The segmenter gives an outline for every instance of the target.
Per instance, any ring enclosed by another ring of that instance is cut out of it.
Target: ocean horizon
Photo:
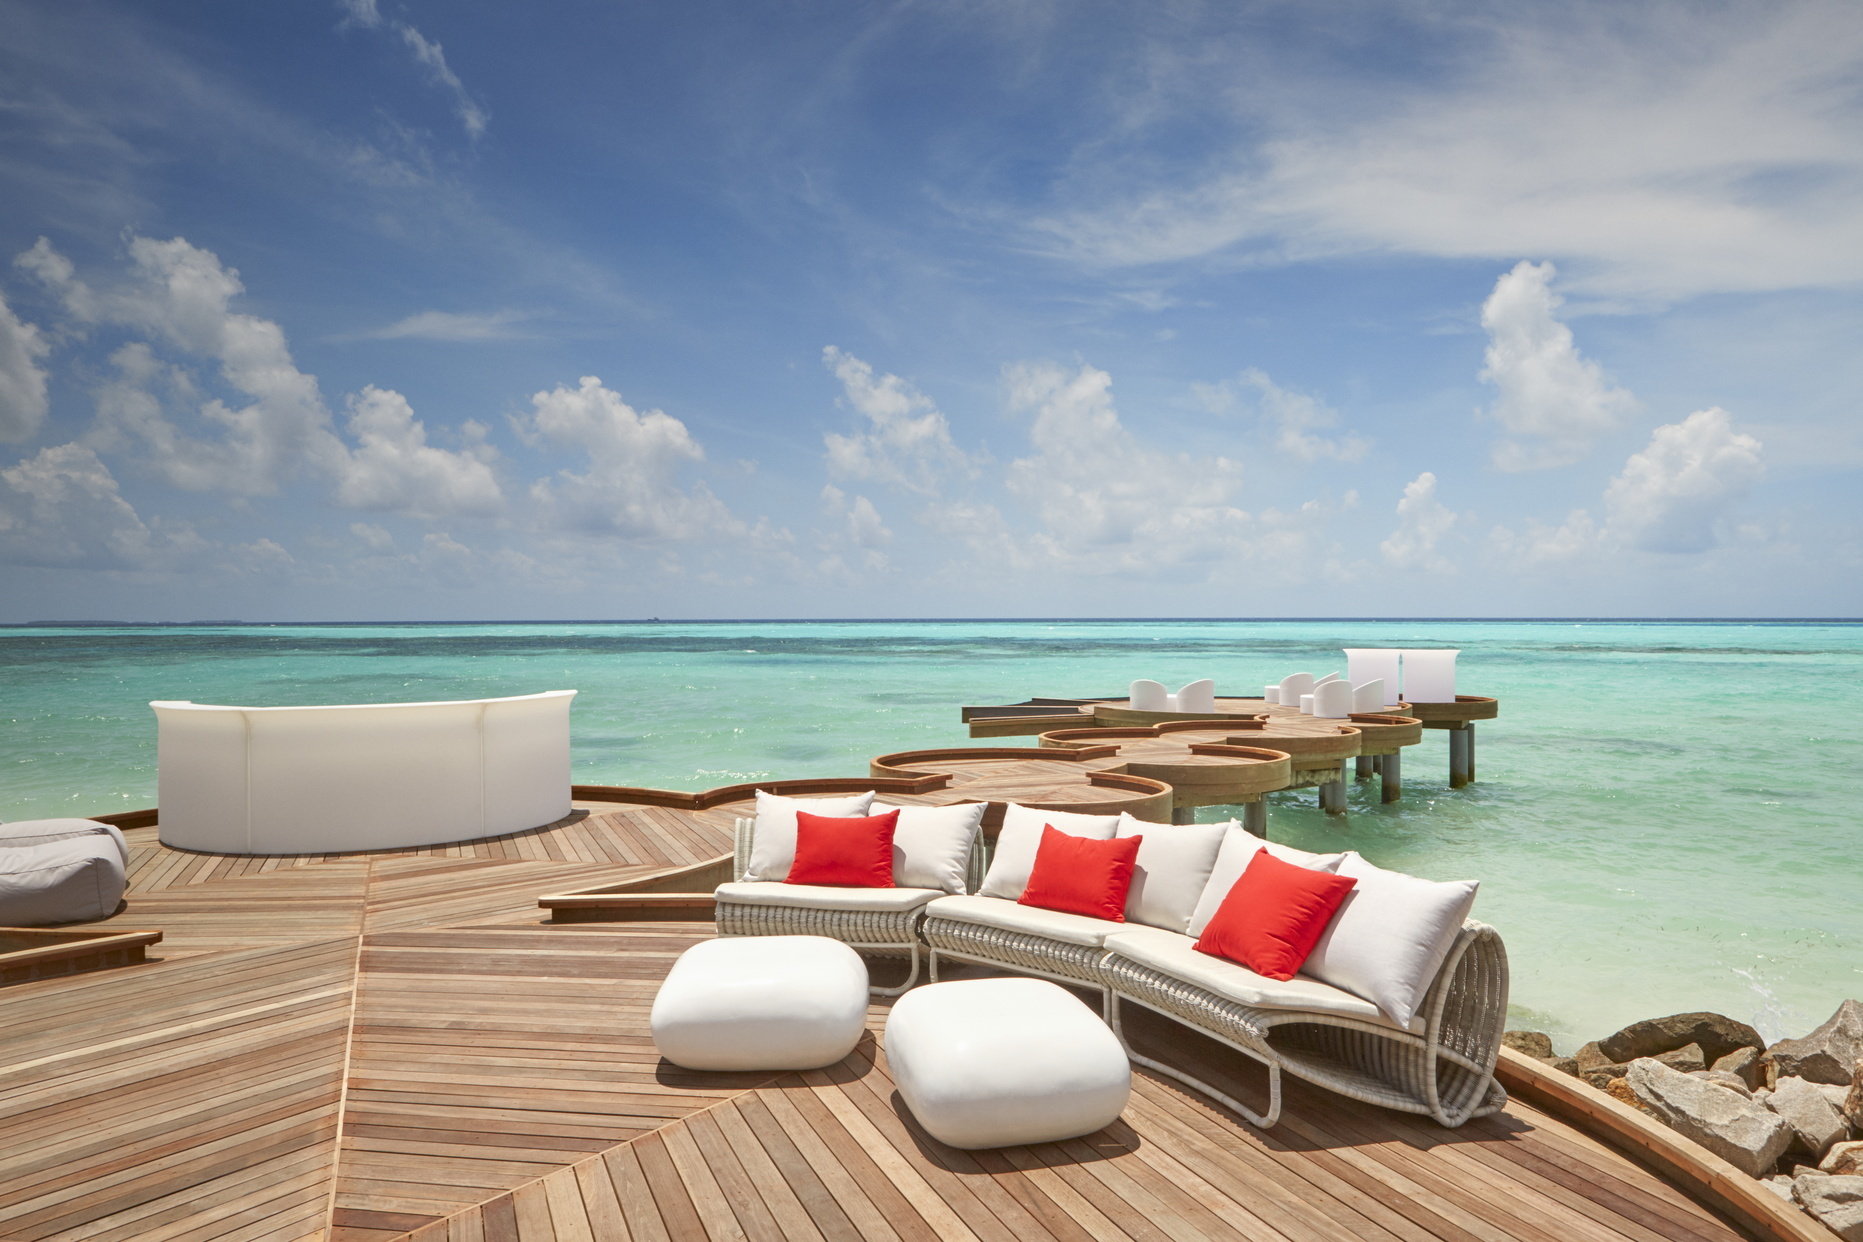
[[[997,618],[390,622],[65,623],[0,629],[1,819],[94,814],[155,805],[155,698],[267,705],[433,700],[577,689],[571,758],[576,781],[688,789],[787,777],[863,775],[873,754],[968,743],[959,706],[1116,693],[1137,676],[1175,684],[1211,675],[1221,694],[1253,694],[1291,672],[1342,669],[1341,646],[1458,646],[1458,690],[1500,698],[1501,718],[1479,725],[1477,784],[1450,790],[1444,732],[1406,751],[1404,801],[1384,807],[1369,781],[1351,789],[1347,816],[1322,815],[1310,790],[1271,795],[1270,837],[1307,849],[1356,849],[1377,864],[1436,879],[1480,879],[1475,916],[1501,929],[1513,965],[1513,1025],[1547,1030],[1567,1049],[1642,1016],[1707,1008],[1753,1022],[1770,1038],[1803,1033],[1863,986],[1863,919],[1854,802],[1846,778],[1863,756],[1855,721],[1863,676],[1863,623],[1848,618]]]

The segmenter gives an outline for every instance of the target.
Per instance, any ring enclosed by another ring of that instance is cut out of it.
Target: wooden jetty
[[[127,908],[89,930],[161,928],[144,962],[0,988],[0,1239],[105,1241],[668,1242],[700,1239],[985,1240],[992,1242],[1237,1239],[1259,1242],[1725,1242],[1819,1238],[1806,1219],[1716,1160],[1607,1097],[1510,1054],[1499,1071],[1514,1098],[1503,1112],[1452,1131],[1290,1082],[1282,1123],[1260,1132],[1201,1097],[1142,1071],[1122,1120],[1082,1140],[986,1152],[950,1150],[920,1131],[894,1095],[880,1038],[888,1002],[872,1005],[868,1036],[845,1063],[810,1074],[694,1074],[658,1060],[646,1024],[656,986],[680,951],[712,935],[705,895],[675,891],[730,868],[731,821],[750,801],[745,786],[699,793],[583,787],[565,820],[511,836],[372,853],[255,857],[183,853],[158,843],[153,811],[116,817],[132,845]],[[1251,1065],[1171,1024],[1142,1022],[1136,1035],[1158,1059],[1179,1061],[1241,1098],[1257,1098],[1263,1083]],[[954,773],[856,780],[894,800],[962,797]],[[591,908],[539,910],[538,895],[606,888],[611,922],[571,921]],[[1055,789],[1044,768],[1071,763],[1076,795],[1109,776],[1050,755],[1035,760],[1028,800]],[[968,788],[979,789],[1005,771],[980,761]]]

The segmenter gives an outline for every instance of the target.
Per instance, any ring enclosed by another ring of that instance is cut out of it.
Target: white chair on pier
[[[1163,684],[1146,678],[1132,681],[1129,691],[1129,704],[1131,709],[1138,711],[1164,712],[1173,710],[1171,703],[1172,696],[1168,692]]]
[[[1352,711],[1357,712],[1377,712],[1386,705],[1385,681],[1381,678],[1377,678],[1355,687],[1352,692]]]

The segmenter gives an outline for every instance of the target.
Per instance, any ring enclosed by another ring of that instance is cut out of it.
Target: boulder
[[[1863,1176],[1831,1176],[1820,1174],[1809,1174],[1793,1179],[1793,1195],[1799,1204],[1844,1242],[1863,1242]]]
[[[1530,1057],[1544,1061],[1551,1060],[1555,1055],[1550,1036],[1542,1032],[1515,1030],[1503,1032],[1502,1041],[1503,1045]]]
[[[1752,1178],[1766,1174],[1794,1140],[1795,1133],[1786,1120],[1765,1107],[1726,1088],[1697,1079],[1647,1058],[1631,1063],[1625,1081],[1627,1088],[1659,1119],[1684,1136],[1725,1159]]]
[[[1752,1047],[1742,1047],[1712,1062],[1709,1069],[1740,1075],[1749,1088],[1757,1088],[1764,1083],[1764,1072],[1760,1063],[1762,1054],[1760,1049]]]
[[[1559,1072],[1572,1076],[1577,1077],[1579,1073],[1576,1060],[1570,1057],[1555,1057],[1546,1063]]]
[[[1764,1053],[1771,1078],[1800,1077],[1816,1083],[1851,1085],[1855,1076],[1857,1063],[1863,1059],[1863,1003],[1847,998],[1827,1021],[1802,1039],[1780,1040]]]
[[[1841,1111],[1854,1129],[1863,1134],[1863,1061],[1853,1068],[1853,1080]]]
[[[1608,1081],[1603,1089],[1605,1093],[1625,1104],[1640,1111],[1647,1112],[1651,1111],[1644,1101],[1637,1096],[1628,1085],[1626,1077],[1618,1077]]]
[[[1690,1044],[1681,1048],[1657,1055],[1652,1058],[1672,1068],[1684,1073],[1691,1073],[1706,1069],[1707,1061],[1700,1046],[1696,1044]]]
[[[1737,1075],[1715,1070],[1692,1071],[1689,1076],[1718,1085],[1736,1092],[1744,1097],[1751,1098],[1752,1092],[1743,1079]]]
[[[1636,1022],[1597,1043],[1598,1054],[1606,1060],[1626,1063],[1642,1057],[1652,1057],[1696,1044],[1700,1046],[1706,1062],[1710,1064],[1742,1047],[1765,1048],[1765,1043],[1753,1027],[1724,1016],[1709,1012],[1694,1012]]]
[[[1848,1141],[1834,1144],[1819,1165],[1819,1171],[1833,1175],[1863,1175],[1863,1141]]]
[[[1598,1090],[1607,1090],[1610,1082],[1620,1080],[1627,1074],[1628,1066],[1611,1064],[1590,1069],[1580,1069],[1577,1076]]]
[[[1832,1145],[1848,1137],[1848,1126],[1815,1085],[1801,1078],[1780,1078],[1765,1106],[1784,1119],[1796,1134],[1796,1147],[1810,1153],[1814,1160],[1822,1158]]]
[[[1796,1205],[1796,1201],[1793,1194],[1793,1179],[1785,1175],[1775,1175],[1768,1178],[1760,1179],[1760,1184],[1777,1195],[1786,1202]]]

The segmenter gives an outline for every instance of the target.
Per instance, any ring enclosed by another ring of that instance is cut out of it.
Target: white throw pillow
[[[1233,820],[1222,826],[1228,829],[1205,887],[1195,905],[1186,932],[1189,936],[1200,937],[1226,896],[1258,852],[1263,849],[1282,861],[1314,870],[1329,872],[1335,871],[1346,856],[1342,854],[1314,854],[1266,841],[1249,833]]]
[[[1409,1027],[1471,907],[1479,885],[1476,881],[1434,882],[1378,867],[1349,851],[1336,871],[1357,881],[1305,963],[1302,972],[1373,1002],[1396,1023]]]
[[[742,880],[747,882],[758,881],[785,882],[794,863],[796,844],[796,811],[830,817],[865,817],[875,795],[871,792],[850,796],[819,798],[797,798],[775,795],[758,789],[756,793],[756,821],[748,869]]]
[[[894,884],[899,887],[938,889],[953,895],[964,895],[968,859],[988,803],[967,803],[944,806],[895,806],[875,802],[867,813],[875,816],[897,808],[900,812],[894,836],[893,866]]]
[[[1140,821],[1128,814],[1121,814],[1116,837],[1142,837],[1125,908],[1126,920],[1184,934],[1206,885],[1230,826],[1225,823],[1202,825],[1172,825]]]
[[[1112,838],[1119,822],[1118,815],[1100,816],[1037,810],[1008,802],[991,862],[978,895],[1019,900],[1026,888],[1045,826],[1052,826],[1058,831],[1082,838],[1103,840]]]

